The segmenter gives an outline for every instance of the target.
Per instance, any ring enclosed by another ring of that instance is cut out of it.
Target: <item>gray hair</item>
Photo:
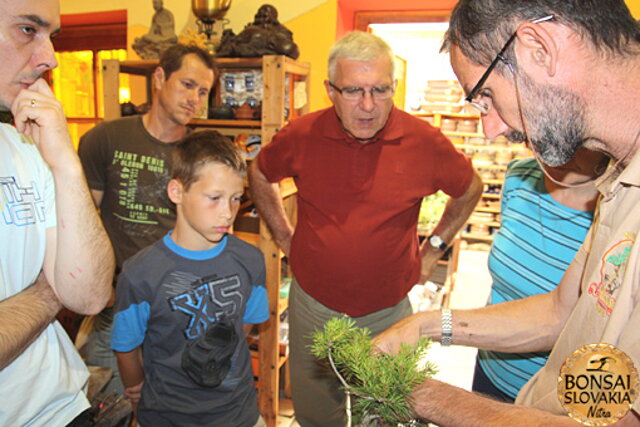
[[[328,74],[329,80],[333,82],[335,78],[336,68],[336,62],[340,59],[355,61],[373,61],[378,59],[382,56],[386,56],[390,62],[391,79],[393,80],[394,76],[394,55],[392,50],[388,44],[379,37],[372,34],[360,31],[354,31],[349,33],[334,44],[329,53],[328,68]]]
[[[460,0],[452,12],[449,29],[445,35],[442,51],[449,51],[452,45],[458,46],[463,54],[476,64],[487,66],[520,23],[549,15],[554,15],[554,22],[560,23],[569,27],[581,37],[583,41],[590,41],[592,46],[603,55],[618,56],[636,55],[639,51],[640,35],[640,28],[629,12],[624,0],[488,0]],[[513,64],[513,45],[506,52]],[[498,73],[504,73],[504,66],[499,63],[497,69]]]

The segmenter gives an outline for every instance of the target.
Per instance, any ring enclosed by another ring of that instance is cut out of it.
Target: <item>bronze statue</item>
[[[229,28],[223,32],[222,38],[216,53],[217,57],[259,57],[265,55],[282,54],[297,60],[299,53],[298,47],[293,41],[293,33],[278,21],[278,12],[274,6],[266,4],[260,7],[254,17],[254,22],[246,25],[244,29],[237,36]]]
[[[163,7],[163,0],[153,0],[153,7],[155,11],[153,16],[151,26],[148,33],[141,37],[135,39],[132,47],[137,54],[143,59],[158,59],[164,50],[178,41],[175,31],[174,17],[171,11]]]

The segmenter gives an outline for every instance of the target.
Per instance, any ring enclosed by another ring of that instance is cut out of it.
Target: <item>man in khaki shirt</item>
[[[596,182],[602,197],[591,231],[558,287],[549,293],[474,310],[456,310],[452,312],[451,332],[438,311],[418,313],[398,323],[378,337],[377,344],[382,350],[394,352],[401,341],[413,343],[421,336],[504,352],[552,351],[546,366],[524,386],[514,405],[494,401],[435,380],[427,380],[413,392],[414,411],[419,418],[441,425],[576,425],[560,404],[557,389],[561,366],[570,355],[584,345],[600,343],[612,344],[630,357],[636,367],[640,367],[640,335],[637,331],[640,317],[640,274],[637,267],[640,248],[636,238],[640,228],[640,155],[637,151],[640,135],[640,31],[623,0],[566,0],[562,2],[547,0],[461,0],[454,10],[443,48],[450,53],[452,66],[468,96],[467,100],[479,109],[487,137],[505,136],[515,142],[527,141],[544,165],[559,166],[571,159],[579,147],[605,152],[612,159],[610,169]],[[640,425],[637,399],[633,407],[616,425]]]

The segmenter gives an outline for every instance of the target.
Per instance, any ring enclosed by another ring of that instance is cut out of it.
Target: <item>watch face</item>
[[[436,235],[432,235],[429,239],[429,243],[430,243],[432,247],[437,249],[442,250],[446,249],[446,245],[440,236]]]

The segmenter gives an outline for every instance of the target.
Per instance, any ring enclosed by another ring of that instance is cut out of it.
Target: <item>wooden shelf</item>
[[[413,113],[411,114],[417,117],[433,117],[437,116],[441,117],[445,116],[446,117],[458,118],[469,119],[480,119],[480,115],[476,114],[457,113],[451,112],[432,112],[430,113]]]
[[[261,120],[229,120],[207,119],[194,119],[189,122],[190,126],[199,127],[226,128],[226,127],[233,128],[240,128],[259,129],[261,126]]]
[[[482,197],[490,199],[500,199],[501,197],[501,195],[499,194],[487,193],[483,193]]]
[[[500,208],[479,207],[478,207],[477,207],[473,210],[476,212],[482,212],[495,213],[499,213],[501,212]]]
[[[120,61],[119,64],[120,72],[128,74],[141,75],[151,75],[155,69],[158,65],[158,60],[127,60],[125,61]]]
[[[494,179],[483,179],[484,184],[491,185],[502,185],[503,181],[504,180]]]
[[[468,137],[481,138],[485,138],[484,134],[480,133],[463,132],[457,131],[442,131],[442,133],[448,136]],[[461,146],[460,144],[456,144],[457,147]]]
[[[267,344],[260,346],[260,369],[262,373],[258,387],[258,396],[260,411],[268,427],[277,427],[279,407],[280,368],[288,358],[279,354],[280,317],[288,307],[288,298],[280,298],[280,288],[282,281],[282,251],[278,248],[263,221],[260,221],[260,248],[264,256],[267,275],[266,279],[270,316],[268,321],[260,325],[260,341]],[[269,144],[272,138],[286,123],[284,109],[294,112],[294,81],[306,81],[306,98],[309,99],[309,79],[310,68],[308,64],[295,61],[285,56],[266,56],[262,58],[252,59],[222,58],[218,62],[219,69],[261,68],[263,77],[262,120],[257,122],[261,132],[262,146]],[[285,209],[294,225],[296,217],[296,198],[297,188],[291,178],[282,181],[279,186]],[[305,105],[297,111],[301,114],[308,112],[309,106],[308,100]],[[288,105],[285,101],[285,91],[289,92]],[[288,79],[288,87],[286,77],[287,73],[296,77]]]
[[[480,165],[475,168],[478,169],[487,170],[492,170],[505,171],[507,167],[506,165],[490,164],[486,164],[488,165]]]
[[[219,69],[253,69],[262,68],[263,64],[263,56],[256,58],[216,58],[216,64]],[[158,64],[158,60],[127,60],[125,61],[120,61],[120,71],[124,73],[140,75],[151,75]],[[282,58],[280,62],[283,66],[286,72],[307,76],[310,71],[310,67],[308,63],[299,62],[288,57],[275,55],[270,57]]]
[[[280,355],[278,359],[277,366],[278,369],[282,367],[287,361],[288,359],[288,355]],[[257,359],[259,359],[259,351],[254,350],[250,350],[251,357]],[[258,382],[259,384],[260,378],[261,378],[259,368],[257,373],[254,370],[254,374],[257,374]]]
[[[494,238],[490,235],[481,235],[470,233],[462,233],[462,238],[468,240],[475,240],[487,242],[492,242]]]
[[[495,152],[502,151],[516,152],[520,152],[522,150],[519,148],[515,148],[510,146],[498,145],[491,145],[469,144],[455,144],[456,147],[460,149],[478,150],[482,150]],[[448,133],[442,132],[448,134]]]
[[[259,247],[259,234],[248,232],[238,231],[234,231],[232,234],[244,241],[254,246]]]
[[[307,63],[299,62],[288,57],[279,55],[273,56],[268,55],[261,58],[216,58],[216,63],[219,69],[231,70],[236,69],[255,69],[264,68],[264,62],[263,58],[277,58],[278,63],[284,72],[307,77],[310,72],[310,65]]]
[[[482,221],[478,221],[470,220],[466,223],[476,225],[486,225],[489,227],[500,227],[500,223],[495,221],[487,221],[489,222]]]

